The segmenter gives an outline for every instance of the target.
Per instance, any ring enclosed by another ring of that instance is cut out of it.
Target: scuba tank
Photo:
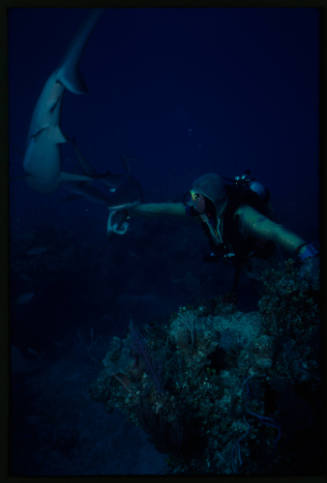
[[[236,290],[242,268],[249,258],[255,255],[269,256],[267,248],[272,249],[265,243],[261,250],[261,244],[252,239],[242,240],[238,231],[237,224],[234,219],[234,214],[240,205],[246,204],[252,207],[267,217],[272,218],[271,212],[269,204],[270,192],[264,185],[251,175],[250,170],[245,170],[243,173],[232,178],[220,175],[223,181],[227,204],[224,210],[222,218],[222,243],[217,243],[211,232],[216,229],[216,221],[215,214],[216,202],[215,190],[209,191],[209,197],[204,188],[206,188],[203,178],[211,176],[213,179],[213,174],[211,173],[199,178],[193,185],[192,189],[196,192],[199,185],[204,197],[208,199],[208,203],[206,215],[207,220],[202,220],[202,226],[209,240],[210,248],[210,253],[202,258],[208,262],[215,262],[219,260],[230,261],[235,268],[235,273],[233,287]],[[196,216],[197,214],[193,207],[191,199],[185,197],[193,196],[190,190],[184,197],[184,202],[192,216]]]
[[[242,204],[246,204],[251,206],[269,218],[273,218],[269,201],[270,197],[270,193],[268,189],[252,175],[250,170],[246,170],[241,174],[231,178],[222,175],[222,177],[226,183],[226,188],[229,199],[229,203],[224,218],[224,234],[227,235],[227,239],[223,244],[216,246],[212,243],[210,234],[204,225],[203,227],[208,237],[212,249],[209,256],[205,256],[204,261],[214,261],[221,259],[235,263],[241,254],[242,259],[245,253],[247,258],[253,256],[258,252],[258,247],[253,250],[247,248],[246,244],[242,241],[238,244],[238,234],[235,232],[233,220],[233,212]],[[262,253],[266,253],[266,248],[264,248]]]
[[[268,189],[262,183],[258,181],[255,177],[251,176],[251,172],[248,168],[242,175],[237,175],[233,178],[230,178],[223,176],[223,179],[232,185],[237,188],[238,192],[244,196],[245,199],[248,196],[252,196],[254,201],[255,197],[258,203],[264,204],[268,203],[270,197],[270,193]]]

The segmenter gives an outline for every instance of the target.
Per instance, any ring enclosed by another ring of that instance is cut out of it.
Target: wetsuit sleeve
[[[253,237],[264,240],[271,241],[286,251],[296,254],[298,249],[305,244],[305,240],[304,240],[293,232],[278,224],[268,218],[253,208],[247,205],[239,207],[234,216],[238,217],[238,226],[240,233],[244,238]]]

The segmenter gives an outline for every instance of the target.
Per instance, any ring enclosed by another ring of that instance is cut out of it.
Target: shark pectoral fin
[[[50,128],[49,129],[49,137],[51,137],[51,139],[55,144],[66,143],[67,141],[66,137],[64,135],[61,130],[59,126],[54,126]]]
[[[93,181],[93,178],[89,177],[90,176],[81,175],[73,173],[70,173],[62,171],[60,173],[60,180],[64,182],[74,182],[89,181]]]

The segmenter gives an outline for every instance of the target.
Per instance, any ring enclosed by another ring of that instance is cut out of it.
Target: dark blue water
[[[229,268],[202,264],[202,256],[208,247],[200,228],[190,222],[167,219],[133,219],[128,235],[107,239],[106,234],[107,208],[84,200],[66,202],[63,188],[46,196],[30,189],[21,178],[27,132],[34,105],[46,79],[59,64],[75,31],[88,14],[88,9],[12,8],[9,13],[9,136],[10,150],[11,332],[12,342],[35,368],[23,376],[25,383],[13,383],[14,399],[12,470],[17,474],[94,474],[164,472],[162,459],[144,439],[144,434],[135,432],[116,415],[112,422],[117,443],[112,445],[110,462],[102,449],[113,437],[103,429],[104,409],[89,401],[79,408],[80,416],[69,430],[71,405],[98,373],[99,367],[85,352],[96,337],[96,361],[104,355],[108,338],[113,335],[123,335],[131,318],[141,325],[153,319],[161,323],[180,305],[196,302],[230,290],[233,274]],[[88,87],[87,95],[76,96],[67,92],[64,97],[61,123],[64,134],[75,137],[81,151],[97,171],[122,172],[121,153],[134,158],[131,162],[132,171],[142,184],[146,201],[181,200],[194,178],[212,170],[231,177],[249,168],[270,190],[272,202],[279,221],[309,241],[318,241],[319,150],[318,137],[319,78],[319,14],[317,9],[254,9],[157,9],[107,9],[95,28],[82,57],[80,69]],[[253,309],[258,298],[254,282],[241,279],[241,301],[243,310]],[[62,146],[63,170],[78,172],[78,167],[71,146]],[[62,371],[75,375],[75,384],[60,382]],[[62,446],[53,432],[59,420],[64,433]],[[59,415],[54,408],[44,411],[56,396],[63,409]],[[145,448],[142,455],[131,459],[130,454],[136,446]],[[88,459],[84,456],[96,443],[100,451]],[[25,303],[17,303],[17,298],[28,292],[33,297]],[[91,430],[93,416],[100,424],[94,435]],[[29,254],[35,248],[44,248],[39,253]],[[126,449],[126,433],[131,445]],[[34,434],[29,446],[27,435]]]

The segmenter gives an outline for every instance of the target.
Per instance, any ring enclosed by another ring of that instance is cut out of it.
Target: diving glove
[[[300,278],[308,280],[313,286],[317,288],[319,287],[320,271],[320,259],[318,250],[313,243],[308,243],[301,246],[298,250],[297,258],[300,263],[299,276]]]
[[[303,263],[306,259],[316,257],[319,255],[319,252],[313,243],[307,243],[303,245],[302,245],[297,249],[298,253],[298,257],[299,261]]]

